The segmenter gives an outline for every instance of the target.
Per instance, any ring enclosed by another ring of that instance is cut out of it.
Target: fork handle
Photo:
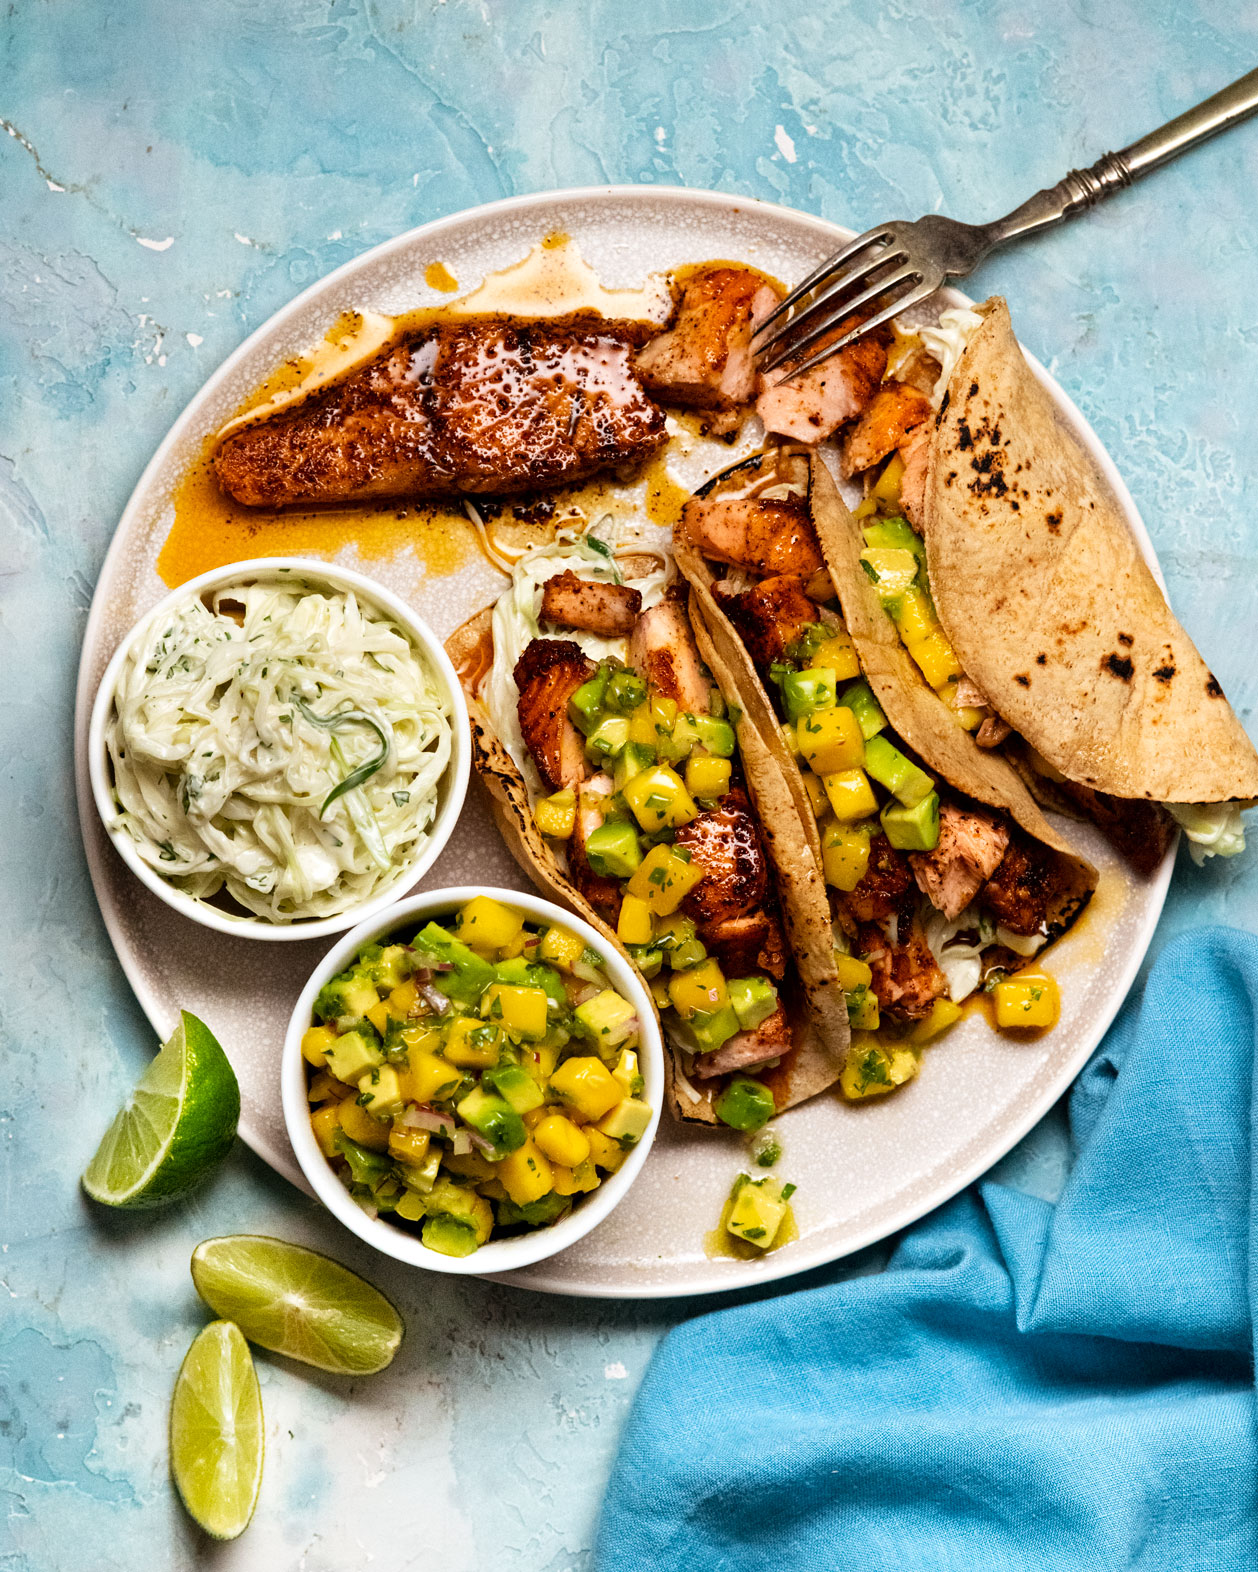
[[[1040,191],[1007,216],[986,226],[991,247],[1063,221],[1097,204],[1108,195],[1223,130],[1258,112],[1258,68],[1214,95],[1118,152],[1108,153],[1087,169],[1070,171],[1057,185]]]

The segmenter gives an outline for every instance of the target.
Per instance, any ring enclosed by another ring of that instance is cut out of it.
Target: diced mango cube
[[[657,764],[641,771],[625,784],[622,795],[644,831],[654,833],[665,828],[678,828],[697,817],[699,810],[681,778],[667,764]]]
[[[795,727],[800,754],[812,770],[822,777],[859,768],[864,763],[864,738],[855,715],[844,705],[816,711],[801,718]]]
[[[896,622],[903,641],[908,647],[919,643],[932,635],[940,626],[929,596],[921,587],[914,586],[904,592],[901,598]]]
[[[567,1196],[584,1193],[597,1188],[599,1180],[593,1164],[588,1159],[574,1168],[559,1166],[554,1169],[554,1189],[556,1193]]]
[[[628,882],[628,893],[646,902],[655,916],[667,916],[675,912],[688,892],[704,878],[706,872],[699,862],[685,860],[673,846],[657,845],[651,848]]]
[[[922,1045],[935,1039],[953,1025],[963,1014],[962,1008],[951,1000],[941,998],[934,1001],[929,1014],[915,1024],[909,1034],[908,1041],[915,1045]]]
[[[567,788],[539,800],[534,807],[535,822],[543,835],[559,839],[566,839],[571,836],[575,826],[576,804],[575,793],[572,788]]]
[[[363,1146],[380,1151],[387,1149],[390,1125],[373,1117],[353,1099],[348,1099],[337,1105],[338,1116],[342,1128],[350,1139]]]
[[[815,666],[827,667],[834,671],[839,681],[857,678],[861,675],[860,661],[850,638],[846,632],[836,632],[833,636],[815,648],[810,661]]]
[[[512,1036],[528,1040],[539,1040],[546,1035],[548,998],[543,988],[508,984],[492,984],[486,989],[481,1002],[481,1016],[500,1025]]]
[[[921,670],[928,684],[935,689],[942,688],[946,683],[962,674],[962,668],[946,635],[940,628],[920,641],[908,645],[910,654]]]
[[[1003,1029],[1030,1028],[1046,1028],[1055,1025],[1060,1015],[1060,992],[1056,980],[1047,973],[1023,971],[997,983],[992,993],[997,1026]]]
[[[652,923],[651,910],[646,901],[631,895],[625,895],[622,900],[621,908],[617,921],[617,935],[623,943],[637,945],[648,944],[652,937]]]
[[[390,1012],[387,1000],[381,1000],[366,1012],[366,1018],[380,1035],[382,1039],[387,1030]]]
[[[523,916],[492,897],[481,895],[473,898],[460,910],[456,936],[465,943],[487,949],[498,949],[510,943],[520,932],[523,926]]]
[[[569,971],[579,959],[585,948],[584,941],[560,926],[553,925],[545,930],[541,938],[538,952],[540,960],[554,964]]]
[[[444,1049],[444,1055],[451,1064],[464,1068],[488,1068],[497,1064],[501,1056],[503,1033],[499,1026],[475,1017],[458,1017],[451,1023]]]
[[[622,1147],[619,1142],[605,1135],[595,1126],[590,1126],[583,1131],[589,1143],[591,1160],[600,1168],[609,1173],[617,1171],[628,1155],[628,1150]]]
[[[430,1132],[400,1126],[396,1126],[389,1131],[388,1150],[391,1156],[404,1163],[414,1166],[422,1164],[427,1154],[431,1139]]]
[[[331,1100],[338,1101],[348,1096],[357,1095],[356,1088],[340,1081],[325,1070],[315,1074],[311,1080],[308,1089],[308,1099],[311,1104],[316,1104]]]
[[[823,872],[827,883],[844,892],[853,891],[864,877],[867,870],[870,847],[870,832],[868,828],[831,821],[825,828],[822,835]]]
[[[533,1138],[540,1150],[555,1163],[572,1169],[590,1156],[590,1144],[585,1133],[569,1119],[561,1114],[551,1114],[536,1125],[533,1131]]]
[[[683,1020],[689,1020],[697,1013],[713,1013],[729,1002],[726,981],[718,962],[711,958],[685,971],[674,973],[668,984],[669,999]]]
[[[858,767],[827,774],[822,777],[831,808],[837,820],[851,822],[866,818],[877,812],[877,800],[865,772]]]
[[[581,1115],[588,1121],[596,1121],[623,1099],[622,1089],[599,1058],[588,1056],[578,1056],[565,1060],[551,1076],[550,1087],[561,1102]]]
[[[461,1082],[462,1076],[460,1069],[426,1049],[416,1048],[408,1050],[408,1064],[401,1072],[399,1079],[404,1097],[412,1101],[425,1104],[441,1100],[449,1096]]]
[[[496,1166],[496,1174],[511,1200],[521,1206],[539,1199],[553,1189],[553,1171],[550,1163],[530,1136],[523,1145],[503,1158]]]
[[[416,1008],[419,1002],[418,985],[412,980],[408,980],[393,989],[389,995],[387,1002],[389,1015],[398,1020],[406,1020]]]
[[[301,1041],[301,1051],[304,1059],[313,1066],[321,1069],[325,1066],[327,1050],[336,1042],[336,1033],[326,1026],[313,1026],[305,1032]]]
[[[806,792],[815,817],[820,818],[828,811],[828,800],[823,783],[820,778],[809,770],[805,770],[801,772]]]
[[[319,1146],[325,1157],[331,1159],[336,1155],[335,1134],[340,1125],[339,1112],[336,1104],[326,1104],[315,1110],[311,1117],[312,1128]]]
[[[718,799],[729,790],[732,768],[730,759],[704,754],[694,754],[687,760],[685,778],[686,788],[694,798]]]
[[[834,960],[840,986],[847,992],[852,992],[858,989],[868,987],[872,979],[872,971],[868,964],[856,957],[836,951]]]

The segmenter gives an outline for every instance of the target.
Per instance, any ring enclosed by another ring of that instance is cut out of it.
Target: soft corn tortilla
[[[826,896],[784,787],[760,738],[745,716],[737,728],[745,777],[775,870],[785,932],[802,986],[802,997],[783,995],[796,1046],[773,1070],[748,1071],[771,1089],[779,1113],[834,1084],[841,1072],[850,1040],[845,999],[837,980]],[[496,733],[480,701],[480,688],[493,660],[492,607],[487,607],[455,631],[445,645],[463,686],[470,718],[473,764],[489,795],[491,810],[505,842],[520,867],[543,892],[582,915],[611,947],[629,959],[614,930],[598,915],[570,881],[535,822],[528,785]],[[681,1122],[717,1126],[712,1093],[696,1085],[697,1103],[678,1084],[673,1054],[665,1037],[665,1089],[668,1111]],[[721,691],[736,699],[736,686],[692,612],[699,649]]]
[[[930,583],[939,617],[964,668],[999,713],[1045,760],[1070,779],[1113,796],[1173,802],[1207,803],[1258,797],[1258,755],[1216,681],[1173,614],[1140,553],[1115,493],[1027,363],[1014,337],[1005,301],[995,297],[977,308],[982,318],[952,374],[934,434],[927,478],[924,524]]]

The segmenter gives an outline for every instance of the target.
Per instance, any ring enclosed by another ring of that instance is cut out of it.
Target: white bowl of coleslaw
[[[154,607],[124,639],[104,671],[89,727],[89,772],[96,808],[115,847],[134,874],[172,909],[216,931],[266,940],[304,940],[348,930],[398,899],[423,876],[449,840],[466,796],[470,762],[469,724],[460,684],[438,637],[399,597],[358,572],[312,558],[263,558],[221,567],[189,581]]]

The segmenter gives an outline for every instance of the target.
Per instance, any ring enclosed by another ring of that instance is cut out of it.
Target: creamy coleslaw
[[[436,818],[438,786],[452,756],[451,706],[412,640],[397,623],[347,592],[284,579],[219,588],[205,601],[194,596],[150,624],[122,664],[106,734],[118,819],[146,863],[184,892],[202,900],[224,893],[245,910],[276,924],[334,916],[366,900],[412,859]]]

